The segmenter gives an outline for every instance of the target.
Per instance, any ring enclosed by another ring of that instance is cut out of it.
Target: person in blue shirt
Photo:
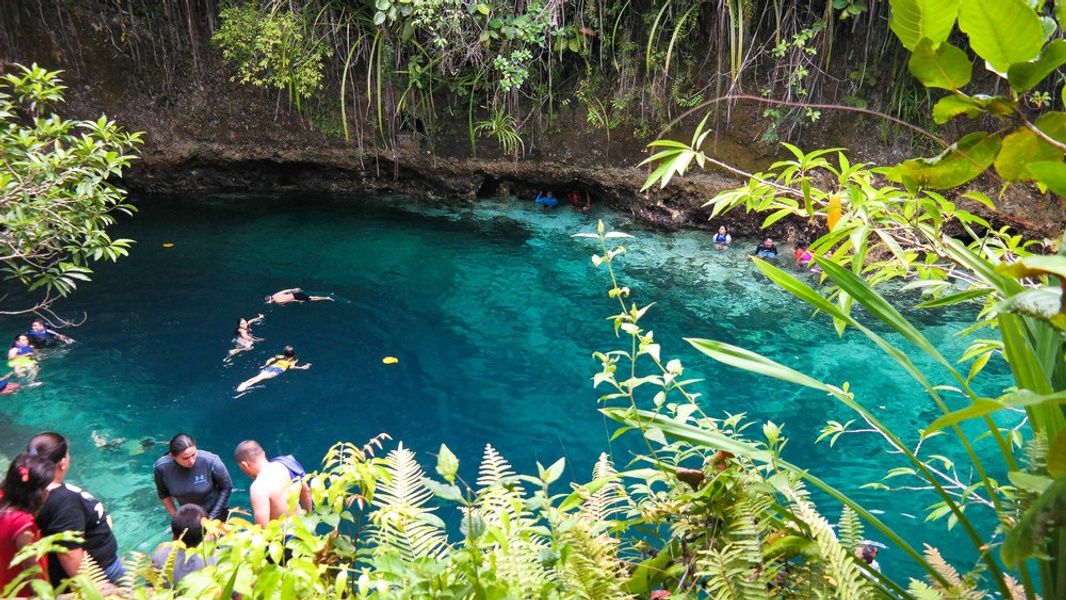
[[[556,207],[558,203],[558,199],[554,197],[552,191],[548,191],[543,194],[539,193],[534,200],[535,204],[540,204],[552,208]]]
[[[732,239],[725,225],[721,225],[718,229],[718,231],[713,237],[713,242],[717,250],[725,250],[730,246]]]
[[[75,340],[56,331],[49,328],[44,321],[39,319],[32,322],[30,329],[26,334],[29,339],[31,345],[35,348],[41,348],[53,346],[58,342],[65,344],[73,344]]]

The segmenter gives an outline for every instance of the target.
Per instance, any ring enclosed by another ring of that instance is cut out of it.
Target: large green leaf
[[[1066,331],[1066,313],[1062,309],[1062,289],[1057,287],[1040,287],[1042,288],[1028,290],[1004,300],[998,307],[998,312],[1010,312],[1039,319],[1049,323],[1060,330]]]
[[[1054,406],[1066,404],[1066,390],[1050,394],[1038,394],[1029,390],[1021,389],[998,400],[983,398],[975,400],[971,405],[938,418],[925,429],[924,433],[928,435],[945,428],[965,421],[983,417],[1004,409],[1047,405]]]
[[[706,339],[686,338],[685,340],[698,350],[715,360],[738,368],[829,393],[833,391],[832,387],[795,370],[748,350],[720,342]]]
[[[906,161],[888,171],[887,176],[891,181],[934,189],[947,189],[957,187],[974,179],[993,163],[1001,145],[999,137],[985,132],[975,132],[965,136],[937,157],[912,159]]]
[[[1057,39],[1045,46],[1039,57],[1035,60],[1023,63],[1012,64],[1008,71],[1008,78],[1012,89],[1018,92],[1028,91],[1037,85],[1066,62],[1066,40]]]
[[[1029,129],[1022,128],[1006,136],[1003,140],[1001,149],[994,163],[997,172],[1006,181],[1026,181],[1034,178],[1028,169],[1029,164],[1035,162],[1054,161],[1062,157],[1062,153],[1057,149],[1043,140]]]
[[[979,102],[972,98],[963,94],[954,94],[942,98],[934,105],[932,113],[934,121],[938,124],[943,124],[958,116],[964,115],[970,118],[974,118],[983,112],[983,106]]]
[[[1042,494],[1037,498],[1015,526],[1007,532],[1001,551],[1004,563],[1011,567],[1015,567],[1022,561],[1042,551],[1046,542],[1057,534],[1055,530],[1063,526],[1062,515],[1066,515],[1066,477],[1060,477]]]
[[[1046,461],[1046,467],[1049,474],[1055,478],[1066,476],[1066,430],[1061,430],[1050,444],[1048,454]]]
[[[1054,255],[1034,255],[1021,258],[1011,263],[1001,264],[996,270],[1001,273],[1019,279],[1047,275],[1053,275],[1066,278],[1066,256]]]
[[[1066,164],[1060,161],[1033,162],[1027,166],[1027,169],[1034,179],[1044,185],[1054,193],[1060,196],[1066,197]]]
[[[905,48],[912,51],[923,38],[931,41],[935,45],[946,40],[954,26],[960,0],[891,0],[890,28],[897,36]]]
[[[970,59],[964,51],[947,42],[940,43],[934,50],[933,44],[929,39],[923,39],[913,50],[907,66],[911,72],[925,87],[941,88],[951,90],[956,90],[963,87],[970,82],[972,75],[972,67]]]
[[[969,36],[971,49],[988,62],[997,73],[1006,74],[1012,64],[1027,62],[1037,56],[1043,44],[1043,27],[1037,13],[1022,0],[962,0],[958,13],[959,28]]]

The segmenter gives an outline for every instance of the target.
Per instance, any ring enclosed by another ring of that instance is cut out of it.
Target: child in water
[[[718,229],[718,231],[713,237],[713,242],[716,250],[725,250],[731,245],[732,239],[725,225],[721,225]]]
[[[310,363],[298,365],[298,359],[292,346],[286,346],[281,354],[268,359],[263,365],[259,374],[241,383],[237,388],[237,393],[242,393],[257,383],[273,378],[290,369],[294,369],[305,370],[311,367]]]

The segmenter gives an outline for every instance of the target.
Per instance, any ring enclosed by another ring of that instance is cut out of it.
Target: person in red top
[[[23,547],[40,539],[40,533],[34,519],[35,514],[43,504],[48,494],[48,486],[54,478],[55,465],[47,459],[24,453],[16,457],[9,467],[2,485],[3,496],[0,500],[0,596],[5,598],[32,595],[33,591],[28,582],[32,579],[45,579],[47,571],[47,558],[42,556],[36,563],[40,568],[34,573],[24,573],[34,567],[35,563],[32,559],[13,565],[12,560]]]

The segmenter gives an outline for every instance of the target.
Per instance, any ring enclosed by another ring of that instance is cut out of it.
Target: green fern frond
[[[1004,574],[1005,583],[1011,595],[1009,600],[1025,600],[1027,596],[1024,587],[1019,584],[1017,580],[1008,574]],[[1035,599],[1041,600],[1038,594]]]
[[[984,598],[984,594],[974,589],[973,585],[960,575],[954,567],[947,563],[940,553],[938,549],[928,544],[924,544],[924,555],[928,563],[942,575],[952,586],[945,591],[939,586],[933,586],[947,593],[948,597],[954,600],[980,600]]]
[[[850,507],[845,505],[842,511],[840,519],[838,523],[838,536],[840,543],[844,548],[853,549],[859,546],[864,538],[864,529],[860,520],[857,515]]]
[[[611,520],[632,508],[633,502],[626,492],[624,485],[616,479],[611,479],[595,492],[589,495],[581,506],[581,513],[587,522],[600,524],[604,527],[608,527]],[[593,480],[598,480],[615,477],[617,472],[606,453],[602,452],[593,469]]]
[[[794,514],[808,526],[822,557],[826,572],[825,574],[834,589],[834,595],[842,600],[858,600],[873,597],[874,591],[853,558],[849,549],[845,549],[838,541],[827,520],[816,511],[814,505],[800,492],[789,489],[786,493],[792,503]]]
[[[420,558],[441,558],[450,550],[442,521],[432,513],[434,509],[425,506],[433,495],[423,482],[425,475],[415,459],[415,455],[401,444],[386,456],[385,465],[388,475],[378,489],[375,503],[377,507],[370,515],[372,526],[373,553],[378,556],[393,553],[408,562]]]
[[[617,555],[617,541],[610,537],[599,533],[602,528],[593,522],[585,520],[555,530],[557,539],[569,549],[561,563],[556,568],[557,576],[564,589],[562,591],[564,597],[592,600],[623,598],[629,597],[622,587],[626,580],[623,566]]]
[[[697,564],[698,575],[705,579],[706,590],[711,597],[717,600],[770,600],[771,596],[767,590],[766,585],[759,573],[761,561],[752,562],[748,549],[729,542],[721,548],[713,548],[700,552]]]
[[[908,588],[908,593],[914,596],[915,600],[944,600],[944,596],[938,590],[923,582],[911,578]]]
[[[479,475],[476,483],[483,489],[500,485],[504,485],[515,481],[515,473],[510,465],[490,444],[486,444],[482,462],[479,469]]]

